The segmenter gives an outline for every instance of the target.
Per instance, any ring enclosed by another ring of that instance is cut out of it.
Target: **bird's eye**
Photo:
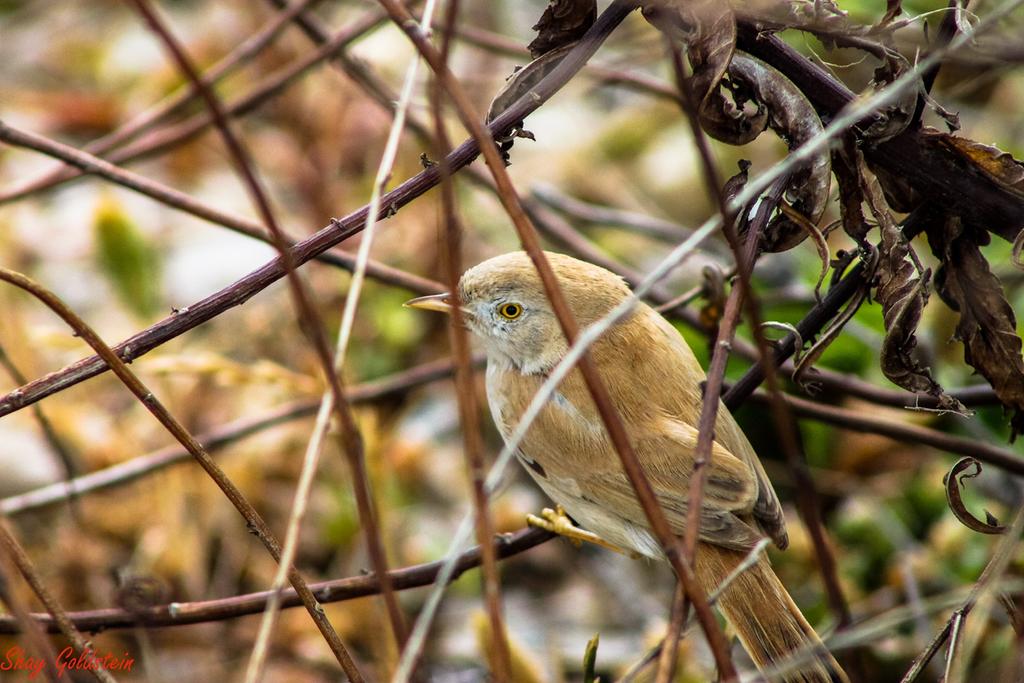
[[[522,313],[522,306],[515,303],[506,303],[499,306],[498,311],[501,316],[509,320],[513,320],[519,317]]]

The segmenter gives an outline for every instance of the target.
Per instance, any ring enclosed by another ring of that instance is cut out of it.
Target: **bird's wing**
[[[720,409],[716,426],[716,436],[728,447],[734,449],[738,458],[750,464],[756,481],[758,493],[752,513],[762,530],[769,535],[780,549],[784,549],[789,545],[785,519],[780,502],[760,460],[733,417],[723,405]]]
[[[741,518],[750,514],[757,498],[757,483],[750,467],[719,444],[714,442],[702,499],[700,539],[713,544],[739,550],[748,550],[763,536]],[[682,534],[686,522],[690,481],[693,469],[693,452],[696,446],[697,429],[679,421],[663,417],[657,429],[648,431],[652,436],[636,440],[635,447],[638,457],[674,532]],[[576,477],[584,498],[600,501],[607,509],[614,510],[627,521],[642,527],[648,527],[645,514],[626,475],[615,458],[608,467],[591,470]]]
[[[654,395],[662,398],[661,410],[684,421],[696,424],[704,401],[694,376],[703,381],[704,375],[692,352],[677,331],[662,317],[651,310],[645,320],[651,327],[645,338],[662,341],[670,350],[647,355],[651,375],[644,380],[649,383],[663,381],[676,389],[672,392],[659,392]],[[759,527],[782,549],[788,545],[785,520],[778,498],[760,460],[728,409],[720,402],[715,428],[715,439],[722,447],[751,468],[756,484],[756,500],[751,512]],[[636,361],[634,367],[641,366]]]

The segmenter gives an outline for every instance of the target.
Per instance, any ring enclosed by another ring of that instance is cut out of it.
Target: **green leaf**
[[[120,301],[135,314],[141,317],[152,317],[161,306],[160,281],[160,262],[158,253],[119,204],[111,200],[104,200],[97,209],[94,222],[97,257],[99,268],[110,281]]]
[[[583,683],[600,683],[595,673],[596,663],[596,658],[599,641],[599,633],[596,633],[594,637],[588,642],[583,659]]]

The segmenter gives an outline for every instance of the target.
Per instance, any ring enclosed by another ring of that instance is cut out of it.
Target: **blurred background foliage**
[[[58,294],[112,343],[225,286],[274,256],[270,247],[90,177],[0,207],[0,264],[30,274]],[[45,579],[70,609],[114,605],[120,576],[155,577],[174,601],[196,600],[266,589],[275,567],[210,480],[188,463],[121,487],[12,520]],[[948,512],[941,483],[952,455],[804,420],[801,433],[839,561],[841,581],[858,619],[944,596],[976,580],[997,539],[968,531]],[[127,4],[110,0],[79,4],[2,0],[0,9],[0,118],[79,148],[186,84]],[[526,121],[537,142],[516,141],[510,171],[523,196],[542,185],[568,196],[693,227],[711,215],[686,121],[674,103],[582,74]],[[663,634],[673,584],[666,568],[555,540],[501,564],[507,620],[523,680],[578,681],[587,640],[601,632],[596,671],[611,681]],[[306,235],[366,203],[390,122],[390,114],[338,68],[319,65],[235,124],[252,152],[283,223],[292,235]],[[315,357],[299,329],[285,287],[279,282],[248,302],[137,360],[132,366],[194,434],[299,399],[316,398],[323,389]],[[357,409],[391,566],[428,562],[442,555],[469,499],[451,381],[441,381]],[[108,373],[58,393],[40,405],[83,473],[167,446],[170,437]],[[121,680],[230,680],[247,661],[258,619],[250,617],[195,626],[102,633],[94,641],[98,649],[132,653],[145,665]],[[413,293],[371,281],[363,295],[345,374],[351,384],[373,380],[449,353],[445,321],[400,307]],[[960,116],[965,136],[1024,157],[1024,73],[1015,62],[995,66],[965,57],[941,73],[933,95]],[[314,488],[297,563],[308,578],[356,575],[368,567],[347,469],[331,443]],[[283,532],[311,420],[303,419],[260,432],[218,451],[218,460],[276,530]],[[225,210],[255,216],[216,133],[208,132],[132,163],[130,168]],[[0,287],[0,346],[28,379],[41,376],[89,354],[87,347],[43,307],[12,287]],[[480,619],[480,575],[470,571],[450,589],[425,657],[430,681],[481,681],[487,622]],[[195,61],[207,67],[274,16],[270,4],[248,0],[160,2]],[[433,191],[382,224],[373,258],[440,281],[439,195]],[[63,468],[29,410],[0,419],[0,497],[60,480]],[[754,283],[767,319],[794,324],[811,305],[820,264],[811,244],[760,260]],[[331,680],[331,655],[302,610],[288,610],[277,629],[267,681]],[[395,659],[382,608],[370,597],[325,608],[372,677],[384,680]],[[459,209],[466,225],[465,264],[518,247],[513,229],[493,195],[459,177]],[[871,634],[864,656],[877,681],[897,680],[949,614],[921,611],[897,628]],[[877,362],[884,331],[880,308],[869,302],[822,357],[819,364],[886,386]],[[772,560],[811,622],[827,630],[831,619],[809,539],[790,505],[792,547]],[[933,296],[919,331],[922,348],[942,385],[955,389],[976,382],[964,364],[951,312]],[[670,82],[659,35],[635,15],[601,49],[594,61]],[[459,40],[452,65],[482,111],[515,66],[527,60]],[[974,420],[847,402],[856,411],[927,425],[974,439],[1004,445],[1009,430],[999,408],[979,409]],[[501,34],[524,46],[546,1],[463,2],[460,23]],[[348,52],[395,91],[413,51],[399,31],[385,23],[353,44]],[[217,87],[229,102],[314,48],[291,26],[247,66]],[[641,271],[659,260],[672,245],[633,232],[569,219],[608,254]],[[878,62],[852,49],[830,49],[808,34],[786,32],[784,38],[857,91],[865,89]],[[793,500],[793,484],[762,406],[751,404],[737,413],[787,505]],[[492,506],[499,531],[515,530],[546,501],[521,471],[512,470]],[[969,507],[1006,519],[1021,499],[1019,482],[989,467],[965,495]],[[1003,613],[992,610],[971,680],[992,680],[1016,645]],[[349,275],[314,262],[302,270],[334,335]],[[785,155],[785,145],[768,133],[744,148],[713,145],[723,175],[748,158],[756,175]],[[911,59],[937,25],[946,2],[904,2],[905,15],[923,15],[897,34],[897,46]],[[13,187],[54,167],[52,159],[4,145],[0,150],[0,189]],[[341,27],[375,10],[372,2],[323,0],[311,9],[328,27]],[[710,657],[696,632],[681,645],[679,681],[707,677]],[[1021,303],[1020,273],[1011,266],[1009,245],[997,241],[985,249],[1016,307]],[[668,285],[676,293],[698,284],[702,266],[724,254],[720,244],[676,271]],[[403,140],[393,184],[418,172],[425,143],[409,133]],[[884,2],[843,0],[840,7],[865,25],[881,18]],[[706,365],[708,340],[682,324],[678,328]],[[402,605],[413,616],[426,592],[402,592]],[[426,89],[420,88],[411,115],[427,121]],[[488,418],[482,415],[490,457],[501,447]],[[747,365],[733,358],[727,378],[736,379]],[[21,383],[0,371],[0,392]],[[851,247],[836,230],[831,251]],[[466,137],[452,117],[453,140]]]

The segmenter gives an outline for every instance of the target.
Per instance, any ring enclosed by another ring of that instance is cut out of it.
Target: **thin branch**
[[[7,557],[13,563],[32,590],[45,607],[58,630],[70,641],[76,651],[83,655],[89,651],[89,644],[71,620],[59,602],[45,586],[27,554],[9,529],[5,519],[0,518],[0,546]],[[114,683],[115,679],[104,667],[88,668],[93,677],[102,683]]]
[[[673,222],[633,212],[585,202],[565,194],[553,186],[543,183],[536,183],[531,186],[531,196],[553,209],[584,222],[598,225],[624,228],[633,232],[674,244],[689,236],[693,231]]]
[[[187,449],[179,445],[167,447],[67,481],[51,484],[20,494],[0,499],[0,515],[12,515],[53,506],[76,496],[80,496],[133,482],[192,457]],[[279,425],[316,414],[320,399],[310,399],[287,404],[257,416],[242,418],[196,437],[212,453],[254,434]],[[349,401],[354,405],[400,396],[415,387],[451,376],[454,366],[449,358],[420,365],[375,381],[348,387],[345,391]],[[485,359],[477,357],[473,359],[474,367],[480,367]]]
[[[363,442],[350,407],[346,400],[342,382],[336,370],[321,318],[312,303],[310,294],[297,271],[286,239],[271,208],[269,199],[257,177],[251,155],[231,128],[222,104],[210,88],[205,85],[181,44],[146,0],[130,0],[137,8],[143,19],[162,41],[179,69],[191,82],[205,103],[222,138],[266,227],[273,235],[273,245],[279,252],[300,325],[312,344],[333,396],[334,410],[341,427],[338,440],[350,466],[360,523],[364,531],[369,556],[383,588],[382,594],[396,641],[401,645],[405,637],[404,619],[387,579],[387,563],[374,508],[374,503],[366,469]],[[352,679],[345,657],[335,651],[339,663]],[[325,634],[328,644],[334,647],[341,640],[335,635]],[[290,566],[290,558],[282,554],[283,565]],[[323,625],[330,626],[325,616]],[[297,539],[297,529],[292,549]]]
[[[131,611],[120,608],[110,608],[73,612],[68,615],[72,623],[80,629],[93,632],[139,626],[153,627],[186,625],[231,619],[262,613],[270,596],[270,590],[224,598],[195,602],[176,602]],[[323,605],[380,594],[380,586],[375,575],[359,575],[351,577],[315,583],[309,586]],[[531,527],[497,537],[493,542],[498,557],[503,559],[520,554],[552,539],[555,535],[547,531]],[[389,578],[396,591],[431,585],[437,581],[443,562],[437,561],[389,571]],[[448,579],[455,580],[465,572],[479,566],[481,562],[479,547],[474,547],[460,554]],[[20,633],[22,626],[15,617],[0,614],[0,633]],[[282,594],[282,607],[290,608],[302,605],[301,598],[290,588]],[[52,616],[34,613],[31,617],[50,631],[57,631]]]
[[[396,0],[380,0],[381,4],[429,63],[455,106],[461,120],[476,140],[499,189],[499,197],[515,228],[524,249],[537,269],[545,295],[550,302],[560,327],[571,347],[575,343],[579,330],[555,276],[542,252],[536,232],[522,206],[506,171],[503,158],[461,86],[444,64],[442,57],[419,30],[406,9]],[[590,357],[585,351],[578,358],[578,366],[615,450],[643,508],[647,520],[692,600],[722,676],[726,680],[737,678],[724,636],[693,573],[680,554],[681,545],[674,535],[637,457],[620,416],[614,407],[607,389]],[[422,643],[425,629],[420,629],[417,639],[411,639],[395,679],[402,682],[407,679]],[[605,29],[600,17],[576,47],[591,45],[595,51],[600,42],[586,37],[600,35]],[[613,8],[626,14],[638,6],[634,0],[617,0],[602,14],[602,18],[613,14]],[[558,65],[552,75],[562,70],[564,65]],[[532,98],[532,92],[522,99]]]
[[[686,623],[689,606],[686,593],[681,583],[677,582],[670,611],[669,624],[665,635],[659,644],[660,652],[657,665],[655,683],[671,683],[675,678],[676,668],[679,656],[679,643]]]
[[[28,148],[61,160],[86,172],[103,178],[153,199],[164,205],[272,245],[275,237],[263,227],[262,223],[220,210],[185,193],[140,175],[82,151],[37,134],[16,129],[0,121],[0,140],[21,147]],[[414,292],[428,294],[442,292],[444,287],[438,282],[411,274],[379,262],[370,261],[365,269],[367,274],[385,283],[399,286]],[[355,256],[340,250],[319,253],[315,259],[347,271],[355,270]],[[285,235],[285,242],[292,248],[295,244],[294,238]]]
[[[213,460],[204,448],[166,408],[110,347],[79,317],[55,295],[20,273],[0,267],[0,278],[30,293],[56,313],[97,353],[120,380],[158,420],[193,456],[224,493],[246,521],[248,528],[255,533],[275,560],[280,559],[280,546],[270,529],[242,493]],[[336,634],[298,571],[291,567],[289,571],[289,580],[295,588],[308,612],[341,661],[346,672],[353,681],[362,680],[347,650]]]
[[[946,452],[970,456],[987,463],[1018,475],[1024,475],[1024,458],[1010,450],[1000,448],[976,439],[966,439],[947,434],[926,427],[894,421],[866,414],[862,411],[855,411],[808,400],[787,394],[784,399],[797,415],[859,432],[879,434],[900,441],[927,445]],[[760,403],[767,399],[763,394],[758,393],[752,397]]]
[[[455,387],[467,469],[475,515],[475,527],[478,546],[482,549],[482,583],[485,605],[490,625],[492,658],[490,662],[492,678],[498,683],[512,681],[511,657],[503,615],[500,576],[494,547],[490,540],[495,533],[485,483],[484,445],[479,422],[480,415],[475,385],[468,332],[466,328],[458,287],[461,271],[461,256],[463,227],[457,210],[453,178],[446,160],[451,150],[451,144],[443,116],[442,88],[438,78],[434,77],[429,92],[431,114],[434,120],[436,145],[434,154],[440,159],[442,212],[447,257],[443,259],[451,307],[449,322],[449,336],[455,361]],[[453,33],[459,8],[458,0],[449,0],[440,49],[441,63],[444,69],[448,68]]]

